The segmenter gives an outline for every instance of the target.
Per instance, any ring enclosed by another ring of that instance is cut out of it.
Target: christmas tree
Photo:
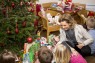
[[[23,47],[24,42],[27,42],[28,38],[29,36],[29,38],[32,37],[30,38],[35,39],[36,35],[34,31],[35,31],[34,27],[34,23],[33,25],[35,19],[37,18],[33,11],[34,11],[34,6],[35,6],[34,2],[37,0],[0,0],[0,43],[1,47],[3,45],[6,49],[9,45],[9,47],[12,46],[14,47],[12,48],[15,48],[14,45],[21,46]]]

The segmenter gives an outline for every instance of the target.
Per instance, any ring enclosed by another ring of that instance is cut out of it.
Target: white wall
[[[78,3],[88,4],[92,4],[95,5],[95,0],[72,0],[73,2]]]
[[[95,0],[71,0],[75,3],[79,3],[88,4],[94,4],[95,6]],[[44,3],[51,2],[56,2],[60,0],[39,0],[40,3]]]
[[[44,3],[53,2],[57,2],[59,0],[39,0],[39,3]]]

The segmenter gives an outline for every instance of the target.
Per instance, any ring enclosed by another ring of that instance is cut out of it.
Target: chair
[[[49,23],[49,20],[47,18],[42,16],[41,12],[40,12],[37,14],[41,17],[42,25],[42,31],[44,28],[47,32],[47,39],[48,41],[48,37],[50,33],[50,32],[59,31],[60,27],[59,25],[49,25],[48,21]],[[59,12],[52,10],[48,10],[44,12],[49,13],[53,16],[54,16]]]
[[[82,25],[85,24],[87,16],[88,10],[83,10],[85,9],[82,10],[77,13],[80,18],[81,18],[82,24]]]
[[[86,18],[87,16],[88,10],[82,9],[84,10],[81,10],[77,13],[81,15],[82,13]]]

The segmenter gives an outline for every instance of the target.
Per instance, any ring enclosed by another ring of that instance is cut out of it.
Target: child
[[[15,59],[16,57],[11,51],[5,50],[0,54],[0,63],[16,63]]]
[[[68,46],[66,42],[62,42],[62,44],[58,44],[55,49],[54,58],[55,62],[58,63],[87,63],[85,59],[76,51]]]
[[[91,16],[90,15],[87,19],[85,27],[88,31],[90,35],[91,35],[94,40],[94,42],[89,45],[91,49],[91,54],[95,54],[95,17]]]
[[[43,46],[39,49],[38,54],[38,59],[34,62],[37,63],[51,63],[53,58],[53,54],[51,50],[50,50],[45,46]]]

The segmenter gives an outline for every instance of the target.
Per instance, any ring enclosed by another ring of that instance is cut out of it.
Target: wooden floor
[[[95,63],[95,56],[87,56],[89,57],[85,57],[85,58],[87,62],[88,63]],[[44,37],[46,37],[46,31],[44,31],[40,34]],[[52,32],[54,33],[50,33],[53,34],[58,35],[60,33],[58,32]]]
[[[89,56],[85,58],[87,61],[87,63],[95,63],[95,56]]]

